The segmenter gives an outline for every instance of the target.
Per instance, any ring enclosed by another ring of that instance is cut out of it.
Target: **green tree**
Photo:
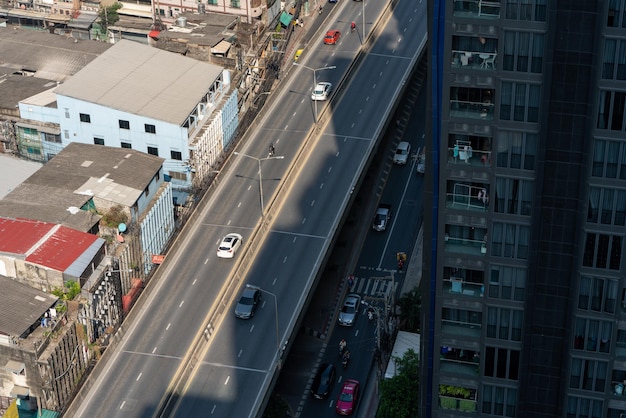
[[[59,298],[63,301],[72,300],[81,292],[80,284],[77,282],[72,280],[68,280],[63,288],[57,288],[53,289],[51,293]]]
[[[119,16],[117,12],[122,7],[122,3],[117,2],[109,6],[105,6],[101,5],[98,15],[100,24],[103,28],[106,33],[108,26],[113,25],[119,20]]]
[[[390,379],[383,380],[381,384],[381,396],[376,418],[409,418],[416,417],[418,412],[419,398],[419,356],[414,350],[409,349],[402,358],[397,358],[396,362],[398,374]]]
[[[399,329],[410,332],[420,332],[421,306],[421,292],[419,287],[415,287],[410,291],[402,296],[398,301],[398,305],[400,306],[400,314],[399,318],[400,320]]]

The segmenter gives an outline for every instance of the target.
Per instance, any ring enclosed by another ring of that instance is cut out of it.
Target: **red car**
[[[339,39],[341,35],[340,31],[336,30],[328,30],[324,38],[324,44],[332,45],[336,44]]]
[[[344,383],[336,403],[336,412],[341,415],[349,415],[353,413],[358,399],[360,382],[356,380],[348,379]]]

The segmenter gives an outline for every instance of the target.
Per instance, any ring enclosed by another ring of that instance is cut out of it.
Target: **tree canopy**
[[[105,31],[108,29],[108,26],[113,25],[119,20],[119,16],[117,12],[122,7],[122,3],[116,2],[109,6],[101,6],[98,14],[101,26],[103,27]]]
[[[416,417],[418,413],[419,399],[419,356],[414,350],[409,349],[402,358],[396,359],[398,374],[390,379],[383,380],[381,384],[381,390],[380,401],[377,413],[375,418],[409,418]]]

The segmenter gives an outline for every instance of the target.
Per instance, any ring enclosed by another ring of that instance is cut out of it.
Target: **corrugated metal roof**
[[[15,219],[0,217],[0,252],[22,258],[30,263],[56,270],[78,277],[85,270],[95,254],[104,244],[104,240],[92,234],[78,231],[60,225],[24,219]]]
[[[222,72],[222,67],[210,64],[127,40],[122,40],[96,58],[71,78],[56,89],[57,95],[66,96],[130,113],[180,125],[184,123],[187,117]]]
[[[21,219],[16,219],[0,218],[0,252],[4,253],[13,254],[17,256],[25,256],[33,247],[36,243],[52,230],[55,225],[53,224],[36,221]]]
[[[78,231],[62,226],[56,226],[51,232],[26,258],[28,262],[64,272],[80,258],[85,251],[89,250],[94,245],[99,248],[104,244],[104,240],[94,235]],[[81,263],[83,269],[77,274],[75,274],[80,266],[74,265],[74,272],[73,276],[78,277],[84,271],[91,259],[86,262]]]
[[[58,299],[56,296],[41,291],[3,276],[0,276],[0,288],[3,290],[0,293],[0,323],[0,332],[10,335],[16,336],[20,336],[42,317],[47,310],[55,304]]]

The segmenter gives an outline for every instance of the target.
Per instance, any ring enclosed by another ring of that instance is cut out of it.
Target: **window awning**
[[[223,40],[211,48],[211,53],[214,54],[226,56],[231,46],[231,43],[224,40]]]
[[[25,366],[23,362],[20,362],[11,360],[9,361],[8,361],[4,368],[5,368],[6,371],[17,374],[21,374],[24,370]]]
[[[288,27],[291,23],[293,19],[293,16],[285,11],[283,11],[282,15],[281,13],[280,21],[283,26]]]
[[[9,395],[13,398],[21,397],[25,397],[29,396],[30,392],[30,388],[26,387],[15,385],[11,391]]]

